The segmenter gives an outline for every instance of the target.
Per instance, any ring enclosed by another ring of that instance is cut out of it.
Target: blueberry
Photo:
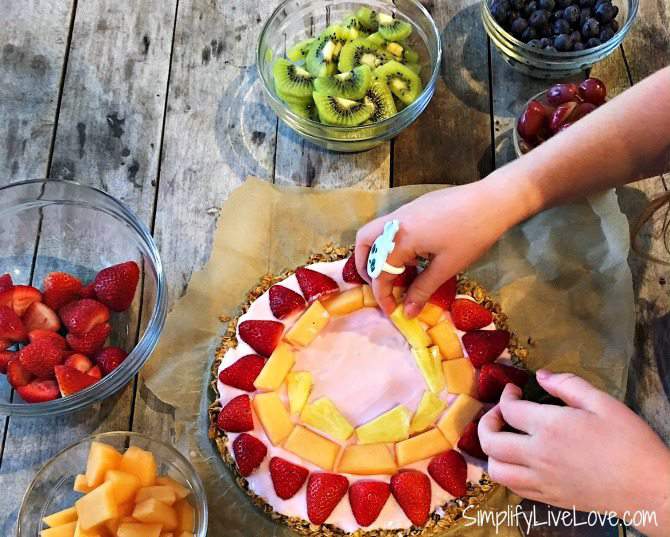
[[[552,41],[548,38],[546,37],[544,37],[540,39],[540,44],[542,48],[546,48],[552,45]]]
[[[533,39],[527,42],[528,45],[535,48],[542,48],[542,44],[540,40],[536,39]]]
[[[574,43],[569,34],[559,34],[554,40],[554,47],[559,51],[568,51],[572,50]]]
[[[521,36],[522,41],[526,42],[526,43],[537,38],[537,33],[536,29],[530,26],[528,26],[524,31]]]
[[[581,9],[580,15],[579,26],[581,27],[585,23],[587,19],[591,17],[591,10],[589,7],[585,7]]]
[[[594,5],[597,6],[602,3],[611,3],[611,0],[596,0]]]
[[[548,23],[550,15],[549,12],[543,9],[540,9],[533,12],[529,18],[529,22],[532,27],[538,28]]]
[[[595,0],[579,0],[579,3],[580,7],[585,8],[589,8],[594,6],[595,2]]]
[[[570,35],[571,38],[574,43],[581,42],[581,33],[578,31],[573,31]]]
[[[551,25],[548,23],[538,28],[538,32],[541,37],[551,37],[552,33]]]
[[[569,23],[564,19],[559,19],[553,22],[552,29],[554,35],[569,34],[571,30]]]
[[[564,11],[562,10],[555,10],[551,15],[551,20],[553,21],[561,19],[564,17]]]
[[[495,20],[500,24],[504,24],[508,17],[509,13],[509,6],[505,3],[501,2],[492,4],[491,8],[491,12]]]
[[[536,10],[538,9],[537,3],[535,0],[531,0],[524,8],[522,12],[525,18],[529,18],[532,13]]]
[[[572,5],[565,8],[564,13],[564,18],[570,25],[574,27],[578,24],[581,12],[580,8],[575,5]]]
[[[614,35],[614,31],[608,26],[601,30],[600,35],[599,33],[599,38],[602,42],[606,42],[611,39]]]
[[[594,37],[590,38],[589,38],[585,45],[587,49],[588,48],[592,48],[598,46],[602,44],[599,38]]]
[[[595,16],[601,24],[605,24],[615,19],[615,18],[618,13],[618,7],[614,6],[610,3],[603,2],[596,7],[594,12]]]
[[[557,0],[557,6],[562,9],[563,9],[568,6],[573,4],[573,0]]]
[[[522,17],[518,17],[512,22],[511,26],[511,30],[513,34],[517,36],[521,36],[528,27],[528,21]]]
[[[585,49],[585,45],[581,42],[575,42],[574,46],[573,47],[573,51],[581,51]]]
[[[537,0],[538,6],[540,8],[548,11],[551,12],[555,9],[555,0]]]
[[[553,46],[546,46],[548,47],[544,47],[544,50],[551,52],[557,52],[557,49]]]
[[[510,0],[511,5],[515,10],[520,11],[525,7],[526,1],[527,0]]]
[[[596,19],[591,17],[592,18],[588,18],[582,26],[581,31],[583,38],[595,37],[599,35],[600,31],[600,24]]]

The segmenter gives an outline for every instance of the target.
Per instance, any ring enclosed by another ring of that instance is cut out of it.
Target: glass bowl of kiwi
[[[424,111],[434,92],[442,58],[442,48],[439,32],[433,19],[418,0],[376,0],[354,1],[322,0],[286,0],[277,7],[262,29],[257,51],[257,66],[267,100],[280,119],[296,132],[314,144],[333,151],[352,152],[368,150],[394,137],[413,122]]]

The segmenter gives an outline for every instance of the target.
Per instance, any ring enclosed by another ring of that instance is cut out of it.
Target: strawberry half
[[[66,336],[66,341],[72,349],[80,353],[88,355],[93,355],[103,347],[112,330],[110,323],[104,323],[94,327],[88,332],[81,334],[68,333]]]
[[[269,300],[270,308],[274,316],[278,319],[283,319],[306,308],[306,303],[304,298],[299,294],[281,285],[273,285],[269,291]]]
[[[61,395],[65,397],[72,395],[89,387],[97,382],[96,378],[80,371],[72,367],[61,365],[55,366],[55,375]]]
[[[104,305],[96,300],[88,299],[81,299],[65,305],[59,311],[60,316],[63,323],[68,330],[75,334],[84,334],[91,331],[96,326],[108,322],[110,315],[109,309]]]
[[[510,333],[505,330],[477,330],[463,334],[462,341],[468,356],[474,367],[479,368],[486,363],[495,361],[508,346],[510,338]]]
[[[22,366],[32,374],[40,378],[51,378],[54,374],[54,367],[62,363],[63,359],[63,350],[48,340],[38,340],[23,347],[19,352],[19,360]]]
[[[217,421],[217,425],[220,430],[228,432],[244,432],[253,430],[253,421],[249,396],[244,394],[232,399],[223,407],[218,416]]]
[[[94,357],[94,361],[101,370],[104,375],[108,375],[123,363],[128,354],[122,349],[118,347],[106,347],[99,351]]]
[[[353,483],[349,489],[349,500],[352,511],[358,524],[363,527],[371,525],[378,517],[385,504],[390,494],[390,488],[388,484],[380,481],[366,480],[360,480]]]
[[[35,302],[39,302],[42,300],[42,296],[39,290],[31,286],[21,285],[17,285],[7,292],[11,293],[12,308],[19,317],[22,317],[30,305]]]
[[[43,303],[39,302],[33,302],[27,309],[22,318],[26,331],[39,330],[46,330],[56,332],[60,329],[61,325],[58,315],[50,307]]]
[[[427,522],[429,515],[431,503],[431,488],[430,479],[423,473],[417,470],[404,470],[395,474],[391,479],[390,484],[391,492],[398,503],[401,507],[408,518],[416,526],[422,526]]]
[[[278,497],[286,500],[291,498],[301,489],[309,474],[309,471],[303,467],[292,463],[280,457],[273,457],[270,461],[269,465],[270,473],[275,491]]]
[[[365,284],[366,282],[360,275],[357,270],[355,258],[353,253],[347,260],[343,268],[342,275],[343,280],[348,283],[359,284]]]
[[[1,276],[0,277],[0,293],[2,293],[6,291],[11,289],[13,286],[13,281],[11,275],[8,273],[6,273]]]
[[[467,464],[462,454],[454,450],[450,450],[433,458],[429,464],[428,469],[429,474],[438,484],[441,487],[452,495],[458,498],[467,494]]]
[[[304,296],[309,304],[310,303],[320,298],[339,292],[339,287],[335,280],[328,276],[319,272],[307,268],[301,267],[296,270],[296,277]]]
[[[126,311],[132,303],[139,280],[140,272],[139,266],[133,261],[124,262],[104,269],[97,274],[94,281],[94,288],[97,299],[114,311],[119,312]]]
[[[18,358],[18,353],[9,351],[0,351],[0,373],[5,374],[7,373],[7,367],[10,361],[14,360]]]
[[[393,281],[392,284],[395,287],[401,287],[405,288],[409,287],[416,277],[418,273],[418,268],[414,265],[405,265],[405,271],[397,276]]]
[[[467,425],[462,434],[456,446],[462,451],[476,458],[487,461],[488,457],[482,450],[478,434],[478,424],[479,420],[475,420]]]
[[[480,401],[493,403],[498,401],[503,391],[506,384],[511,383],[523,388],[529,377],[527,372],[518,368],[506,365],[495,363],[485,363],[479,371],[478,384],[478,397]]]
[[[100,380],[101,379],[103,375],[100,366],[96,365],[86,372],[86,374],[96,379],[96,380]]]
[[[465,331],[470,331],[483,328],[488,325],[493,321],[493,316],[491,312],[479,304],[469,299],[456,299],[452,304],[451,311],[452,319],[455,326],[459,329]]]
[[[267,453],[267,449],[264,443],[248,433],[242,432],[233,442],[233,451],[238,468],[239,473],[245,477],[249,475],[261,464]]]
[[[51,401],[56,399],[60,396],[58,385],[54,380],[46,379],[36,379],[25,385],[17,388],[17,392],[24,401],[28,403],[39,403]]]
[[[14,344],[8,339],[4,338],[0,338],[0,351],[5,350],[12,346]]]
[[[63,306],[79,298],[82,288],[82,284],[79,279],[65,272],[51,272],[45,277],[42,284],[43,294],[43,302],[52,309],[57,311]]]
[[[441,285],[427,301],[449,311],[456,297],[458,278],[454,276]]]
[[[35,329],[28,333],[28,340],[32,343],[38,340],[46,339],[63,351],[67,348],[67,343],[65,339],[59,334],[55,332],[48,330],[39,329]]]
[[[231,365],[221,371],[219,375],[219,379],[223,384],[237,388],[245,391],[252,392],[256,390],[254,383],[256,379],[266,362],[266,359],[258,355],[251,354],[243,357],[239,359]]]
[[[16,389],[29,383],[34,377],[32,374],[23,367],[18,359],[12,359],[7,365],[7,380],[12,387]]]
[[[24,341],[27,337],[27,335],[24,324],[19,316],[14,311],[11,307],[5,306],[0,306],[0,338],[8,340],[12,342],[19,342]]]
[[[82,287],[80,294],[81,298],[89,298],[94,299],[96,298],[95,291],[95,287],[94,282],[91,282],[85,286]]]
[[[314,524],[319,525],[324,523],[337,505],[347,492],[349,485],[347,478],[339,474],[327,473],[312,473],[309,477],[306,494],[308,519]]]
[[[282,323],[277,321],[259,320],[247,320],[239,324],[238,329],[240,338],[249,345],[259,354],[268,357],[270,356],[279,342],[283,333],[284,327]]]
[[[86,356],[78,353],[74,353],[66,358],[62,365],[76,369],[81,372],[86,373],[94,366],[90,359]]]

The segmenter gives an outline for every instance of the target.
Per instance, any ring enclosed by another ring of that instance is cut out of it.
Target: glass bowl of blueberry
[[[482,21],[491,40],[505,61],[515,68],[531,76],[539,78],[554,79],[570,76],[584,71],[613,52],[620,45],[638,14],[639,0],[482,0],[481,7]]]

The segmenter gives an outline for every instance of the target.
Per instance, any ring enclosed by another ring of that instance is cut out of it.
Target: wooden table
[[[327,153],[304,142],[278,120],[264,102],[254,64],[255,45],[262,25],[278,2],[207,0],[0,0],[0,185],[40,177],[68,178],[104,189],[130,206],[153,231],[169,276],[170,303],[184,292],[191,274],[206,262],[220,207],[230,192],[250,174],[284,185],[306,185],[318,188],[349,186],[372,189],[416,183],[475,181],[513,158],[510,130],[523,103],[547,84],[518,75],[503,62],[489,42],[479,19],[478,0],[428,0],[424,2],[441,28],[445,47],[444,72],[429,108],[414,125],[396,139],[366,153],[347,155]],[[90,433],[131,428],[168,441],[175,435],[173,410],[156,400],[139,379],[109,401],[72,415],[47,419],[0,419],[0,535],[13,535],[16,515],[22,495],[37,469],[59,450]],[[670,409],[658,371],[664,367],[668,391],[670,308],[668,269],[631,256],[638,312],[637,349],[629,382],[629,402],[670,442]],[[670,2],[641,0],[640,17],[621,49],[593,69],[593,75],[603,79],[615,94],[670,62]],[[657,177],[620,190],[621,207],[632,218],[651,197],[667,190],[667,181]],[[663,255],[658,224],[643,235],[643,246],[650,252]]]

